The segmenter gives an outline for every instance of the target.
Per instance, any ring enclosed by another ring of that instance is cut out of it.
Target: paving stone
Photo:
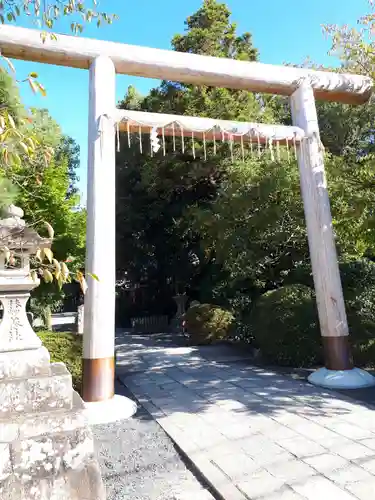
[[[266,453],[262,453],[253,459],[257,461],[256,462],[260,467],[265,468],[269,465],[279,463],[284,463],[294,459],[295,457],[290,453],[285,451],[283,452],[278,454]]]
[[[370,431],[362,428],[357,425],[352,424],[344,422],[335,423],[332,427],[330,427],[333,431],[346,437],[350,439],[356,440],[368,438],[373,438],[374,434]]]
[[[225,428],[220,428],[221,433],[226,437],[230,439],[238,439],[247,437],[251,435],[254,435],[256,431],[253,430],[249,425],[250,424],[234,424],[236,425],[228,426],[223,427]]]
[[[209,432],[200,431],[189,434],[194,440],[195,442],[199,443],[199,446],[203,449],[209,450],[213,447],[221,444],[225,440],[225,436],[216,431],[213,429]]]
[[[323,474],[337,470],[349,465],[349,461],[337,455],[329,453],[325,453],[323,454],[311,457],[307,457],[302,460],[319,472]]]
[[[188,388],[197,392],[203,391],[204,392],[211,393],[208,391],[216,390],[219,388],[222,383],[222,379],[219,380],[215,379],[217,380],[204,381],[206,382],[198,381],[193,381],[185,384]]]
[[[329,478],[330,480],[343,486],[345,486],[348,484],[366,480],[372,478],[371,474],[364,469],[354,464],[350,464],[345,467],[341,469],[325,473],[325,476]]]
[[[361,467],[372,474],[375,475],[375,458],[370,458],[372,459],[367,459],[363,461],[361,461],[357,464]]]
[[[251,415],[249,419],[250,425],[251,428],[255,431],[263,432],[268,435],[268,429],[273,427],[278,424],[269,417],[261,414],[254,414],[256,415]]]
[[[361,481],[360,483],[349,484],[346,488],[354,495],[356,499],[363,500],[372,500],[375,495],[375,477],[365,481]],[[332,500],[334,499],[329,499]]]
[[[315,500],[319,499],[324,500],[353,500],[355,497],[330,481],[328,479],[321,476],[314,476],[300,483],[291,485],[292,489],[298,493],[304,498],[308,500]]]
[[[248,455],[253,458],[264,456],[269,456],[274,457],[284,453],[284,449],[262,435],[254,435],[241,441],[240,445],[243,451]]]
[[[293,431],[294,431],[302,435],[307,437],[313,441],[323,444],[325,443],[327,439],[337,439],[339,435],[325,427],[314,422],[305,420],[304,423],[293,426]]]
[[[239,444],[239,442],[235,441],[228,440],[224,438],[224,440],[219,444],[210,447],[209,450],[204,450],[210,455],[211,459],[215,460],[215,457],[222,457],[228,455],[235,455],[243,452]]]
[[[234,483],[230,481],[226,475],[212,462],[206,452],[200,452],[196,453],[192,453],[189,457],[202,475],[212,486],[222,498],[233,500],[249,500],[241,492]]]
[[[369,448],[373,450],[375,450],[375,438],[369,438],[371,439],[366,439],[360,440],[360,444],[362,444]]]
[[[265,497],[262,497],[262,500],[304,500],[305,497],[303,497],[288,487],[285,487],[275,493]]]
[[[218,402],[219,406],[223,409],[227,411],[238,410],[245,410],[247,406],[243,403],[233,399],[224,399],[219,401]]]
[[[298,433],[291,429],[283,425],[273,421],[273,423],[268,426],[260,431],[260,432],[266,436],[270,439],[275,440],[288,439],[298,437]]]
[[[324,453],[325,449],[320,445],[306,438],[301,436],[302,437],[287,439],[277,440],[277,444],[279,445],[294,455],[300,458]]]
[[[260,388],[260,385],[259,380],[249,379],[244,378],[246,379],[234,380],[232,378],[232,383],[239,387],[240,387],[244,389],[256,389]]]
[[[281,488],[285,483],[279,479],[274,477],[267,471],[263,469],[255,472],[247,476],[245,480],[238,483],[237,486],[242,492],[250,498],[254,499],[268,495],[274,493]]]
[[[175,383],[177,382],[163,373],[151,373],[149,377],[150,380],[157,383],[159,385],[166,385]]]
[[[253,460],[249,457],[243,453],[236,453],[232,455],[216,456],[209,452],[209,456],[213,456],[212,460],[226,475],[232,479],[238,479],[250,474],[260,468],[258,464]]]
[[[283,410],[278,413],[278,414],[273,416],[272,418],[279,423],[293,429],[297,426],[306,424],[308,421],[302,416],[300,416],[293,412],[293,413],[288,412],[283,409]]]
[[[280,461],[267,465],[265,465],[265,469],[277,478],[288,484],[295,482],[316,474],[315,470],[310,467],[306,464],[296,459],[286,461]]]
[[[142,406],[151,414],[154,419],[160,418],[165,416],[165,413],[159,408],[149,401],[147,400],[141,402]]]
[[[324,447],[327,451],[330,451],[337,448],[346,446],[350,446],[355,442],[338,434],[332,433],[331,437],[330,438],[328,434],[324,440],[325,441],[317,441],[317,443]],[[310,438],[313,439],[313,437]]]
[[[351,444],[337,447],[331,450],[340,456],[349,460],[357,460],[368,457],[374,455],[374,451],[361,444],[352,442],[354,443]]]

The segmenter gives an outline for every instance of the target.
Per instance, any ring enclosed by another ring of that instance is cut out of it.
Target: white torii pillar
[[[332,388],[356,388],[375,385],[375,378],[365,371],[353,367],[348,337],[349,333],[333,231],[329,199],[324,168],[324,157],[320,140],[314,92],[310,84],[305,80],[290,98],[293,124],[303,129],[307,136],[298,149],[298,160],[300,175],[301,191],[303,200],[312,268],[321,333],[325,357],[325,367],[318,370],[309,376],[309,381],[314,384]]]
[[[110,116],[115,108],[115,68],[111,58],[99,55],[91,64],[89,72],[89,108],[88,141],[87,200],[86,272],[97,275],[98,281],[87,275],[88,287],[85,298],[83,348],[83,399],[87,402],[105,401],[114,397],[114,372],[115,368],[114,357],[115,335],[115,221],[116,217],[115,204],[115,127],[108,119],[103,119],[103,115]]]

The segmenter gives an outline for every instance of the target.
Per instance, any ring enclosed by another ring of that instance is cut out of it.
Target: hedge
[[[82,381],[82,337],[74,334],[66,333],[57,333],[45,331],[42,331],[37,333],[44,345],[49,351],[51,358],[51,362],[64,362],[72,376],[73,384],[74,389],[81,393]]]
[[[188,309],[184,317],[186,330],[189,335],[190,339],[193,344],[200,345],[210,344],[228,338],[232,330],[232,326],[234,321],[234,317],[231,312],[215,305],[209,304],[196,304]]]
[[[304,366],[309,367],[323,363],[323,358],[315,297],[313,289],[305,284],[291,284],[265,294],[257,301],[249,316],[243,322],[247,328],[249,339],[255,347],[259,348],[264,358],[271,363],[282,365],[300,367]],[[365,258],[364,260],[341,264],[340,269],[349,327],[350,339],[355,363],[359,366],[375,367],[375,264]]]

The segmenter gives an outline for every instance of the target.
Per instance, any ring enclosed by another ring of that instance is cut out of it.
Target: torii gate
[[[88,277],[89,286],[85,302],[83,368],[83,399],[88,402],[102,401],[112,398],[114,390],[115,246],[115,128],[111,122],[101,118],[112,117],[117,124],[125,118],[116,110],[115,91],[115,73],[169,80],[199,85],[222,87],[289,96],[294,127],[273,126],[272,135],[268,135],[267,126],[257,125],[265,141],[277,134],[286,141],[289,132],[300,136],[297,152],[310,252],[322,338],[325,352],[326,366],[313,373],[308,379],[313,383],[327,387],[353,388],[373,385],[375,380],[371,375],[352,366],[348,337],[349,333],[335,246],[315,102],[315,98],[351,104],[364,104],[370,97],[373,87],[371,78],[349,74],[342,74],[218,58],[61,35],[55,40],[43,41],[39,31],[4,25],[0,27],[0,48],[3,55],[13,58],[90,70],[89,97],[87,215],[87,248],[86,269],[100,277],[99,283]]]

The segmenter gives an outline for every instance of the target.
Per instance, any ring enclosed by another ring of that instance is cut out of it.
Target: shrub
[[[310,287],[300,284],[291,284],[265,294],[257,301],[250,315],[244,323],[247,327],[246,333],[255,346],[259,347],[264,358],[270,362],[282,365],[297,366],[312,366],[323,362],[319,325],[316,308],[314,292]],[[354,360],[357,366],[375,367],[375,264],[367,259],[339,264],[343,288],[351,342]]]
[[[266,361],[284,366],[291,366],[300,367],[313,365],[322,362],[322,351],[317,312],[312,289],[304,285],[289,285],[266,293],[259,299],[250,314],[248,320],[249,328],[254,340],[254,346],[260,349],[261,355]]]
[[[346,263],[341,266],[341,276],[343,287],[350,334],[350,341],[352,346],[355,363],[360,366],[375,367],[375,264],[367,259]]]
[[[38,332],[38,335],[49,352],[51,357],[51,362],[64,362],[72,376],[73,384],[74,389],[81,393],[82,381],[82,337],[68,333],[56,333],[46,331],[42,332]]]
[[[198,304],[188,309],[185,315],[185,323],[187,332],[190,336],[192,343],[199,345],[209,344],[228,338],[231,332],[231,328],[234,320],[232,313],[215,305],[207,304]]]

